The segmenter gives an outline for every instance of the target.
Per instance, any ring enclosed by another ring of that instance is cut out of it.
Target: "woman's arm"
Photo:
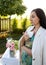
[[[20,50],[20,62],[21,60],[21,56],[22,50],[21,48],[24,44],[24,40],[25,42],[24,38],[24,34],[20,39],[19,41],[20,47],[19,46]]]
[[[23,47],[25,43],[24,42],[29,38],[27,34],[25,32],[24,35],[21,37],[20,42],[20,59],[21,59],[22,47]]]
[[[26,51],[28,55],[32,56],[32,50],[26,47],[27,46],[22,46],[22,49]]]
[[[29,40],[29,37],[26,32],[25,32],[20,41],[20,47],[24,45],[24,43],[28,38]]]
[[[25,39],[24,40],[24,35],[23,35],[20,41],[20,47],[24,45]]]

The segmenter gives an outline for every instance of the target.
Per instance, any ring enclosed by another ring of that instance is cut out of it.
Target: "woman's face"
[[[33,11],[32,13],[31,11],[30,20],[32,24],[32,25],[36,26],[36,25],[40,24],[39,21],[40,20],[37,16],[35,12]]]

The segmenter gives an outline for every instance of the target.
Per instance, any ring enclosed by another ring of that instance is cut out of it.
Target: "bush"
[[[22,23],[22,27],[25,31],[26,29],[27,18],[25,18]]]
[[[25,30],[21,29],[15,29],[15,32],[11,32],[7,33],[7,36],[1,36],[0,39],[0,54],[4,53],[6,49],[6,42],[7,42],[6,38],[9,37],[13,38],[13,40],[19,40],[22,35],[22,32]],[[15,48],[18,49],[18,42],[16,42]],[[2,34],[1,33],[1,35],[2,35]]]
[[[6,38],[0,38],[0,54],[3,54],[5,52],[6,48],[6,42],[7,42]],[[15,44],[15,48],[17,51],[18,47],[18,40],[14,40]]]
[[[6,49],[6,38],[4,37],[2,38],[0,38],[0,54],[4,53],[4,52]]]
[[[10,37],[14,39],[15,40],[19,40],[22,35],[23,34],[19,34],[18,32],[18,34],[14,32],[9,33],[9,36],[7,37]]]
[[[15,49],[18,50],[19,49],[18,46],[18,40],[14,40],[15,44]]]
[[[17,20],[15,19],[14,18],[12,27],[13,33],[17,27]]]

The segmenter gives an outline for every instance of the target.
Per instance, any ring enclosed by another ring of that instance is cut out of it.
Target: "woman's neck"
[[[36,25],[34,28],[34,33],[36,33],[40,27],[40,25]]]
[[[37,31],[39,29],[40,25],[36,25],[35,28]]]

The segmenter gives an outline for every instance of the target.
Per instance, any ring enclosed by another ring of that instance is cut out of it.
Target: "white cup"
[[[34,33],[32,32],[34,31],[28,31],[27,33],[30,39],[32,37]]]

